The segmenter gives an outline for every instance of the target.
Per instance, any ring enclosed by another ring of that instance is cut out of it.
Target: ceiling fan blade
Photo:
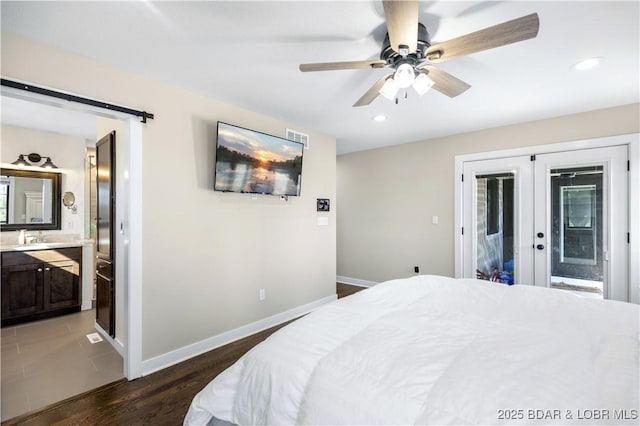
[[[340,62],[318,63],[301,64],[299,67],[300,71],[304,72],[321,71],[339,70],[362,69],[371,69],[382,68],[386,65],[386,61],[382,60],[369,60],[365,61],[350,61]]]
[[[419,11],[418,1],[408,1],[384,0],[383,5],[386,19],[387,31],[389,35],[390,45],[395,52],[399,52],[399,45],[405,45],[409,47],[409,53],[415,52],[417,48]]]
[[[433,89],[434,89],[446,95],[451,98],[453,98],[461,94],[471,87],[470,85],[446,72],[439,69],[433,66],[427,65],[419,68],[419,71],[425,73],[434,82]]]
[[[353,105],[354,107],[363,106],[370,104],[379,95],[379,91],[382,87],[388,78],[392,77],[392,73],[379,79],[360,99]]]
[[[428,48],[426,54],[428,60],[435,63],[442,62],[458,57],[506,45],[533,38],[537,36],[539,28],[539,18],[536,12],[529,15],[506,22],[456,38],[440,43],[435,44]]]

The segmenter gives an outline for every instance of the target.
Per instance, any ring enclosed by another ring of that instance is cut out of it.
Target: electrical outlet
[[[420,273],[420,269],[419,266],[414,266],[414,273],[418,274]]]
[[[259,292],[259,299],[260,301],[264,301],[266,298],[266,290],[264,289],[260,289]]]

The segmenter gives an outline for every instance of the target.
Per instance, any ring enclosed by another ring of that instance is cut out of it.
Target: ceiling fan
[[[372,60],[300,64],[299,69],[303,72],[338,70],[392,68],[394,72],[381,78],[353,105],[354,107],[368,105],[380,94],[398,103],[397,92],[412,86],[421,97],[430,87],[452,98],[457,96],[469,89],[470,85],[428,63],[439,63],[459,57],[537,37],[539,26],[539,19],[536,13],[528,15],[443,42],[432,45],[426,27],[418,22],[419,8],[417,0],[409,1],[383,0],[383,4],[387,28],[387,34],[383,43],[379,60]]]

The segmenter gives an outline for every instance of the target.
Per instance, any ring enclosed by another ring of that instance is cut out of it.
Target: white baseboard
[[[95,328],[99,333],[123,358],[123,360],[125,356],[124,351],[124,345],[118,340],[113,338],[96,322],[94,324]]]
[[[346,284],[363,287],[372,287],[379,283],[371,281],[370,281],[353,278],[345,277],[341,276],[337,276],[336,281],[340,283]]]
[[[304,315],[320,307],[337,299],[335,294],[272,316],[223,333],[155,357],[142,361],[142,377],[171,366],[224,345]]]

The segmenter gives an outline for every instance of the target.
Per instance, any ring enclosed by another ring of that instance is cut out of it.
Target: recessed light
[[[594,67],[598,65],[602,60],[602,58],[598,57],[592,57],[579,62],[572,67],[575,69],[581,71],[589,69]]]
[[[380,114],[373,117],[372,116],[372,120],[376,121],[377,122],[382,122],[386,120],[386,116],[381,114]]]

